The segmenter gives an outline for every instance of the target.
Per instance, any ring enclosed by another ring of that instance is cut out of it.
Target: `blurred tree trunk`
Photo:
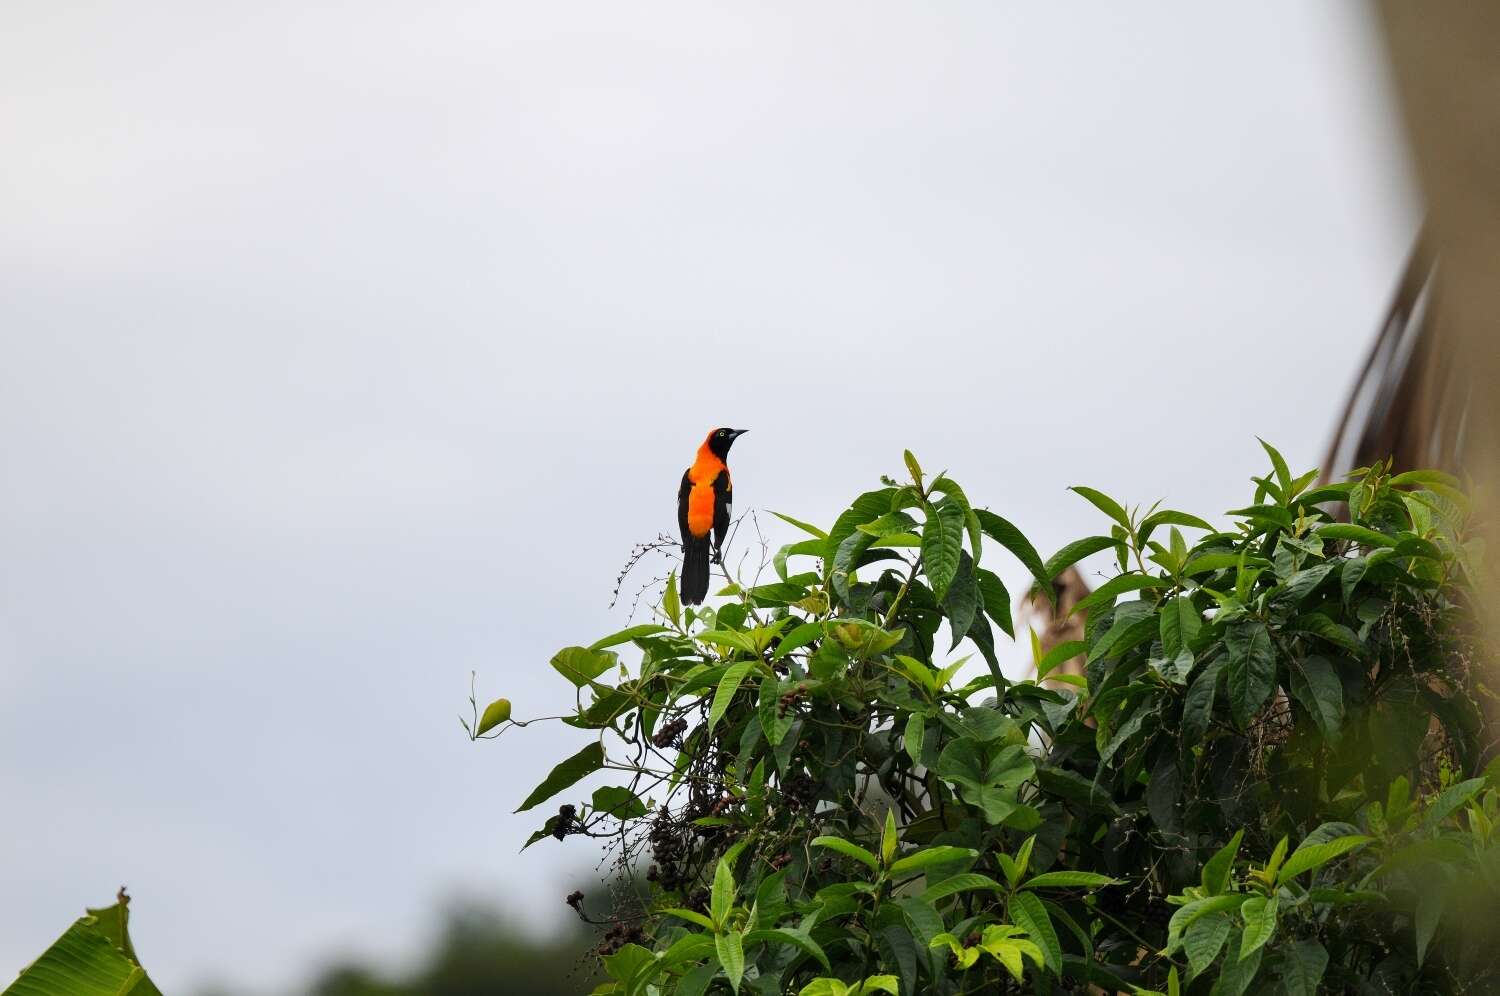
[[[1425,242],[1438,262],[1432,272],[1427,355],[1442,357],[1454,376],[1450,386],[1429,392],[1411,424],[1415,430],[1445,403],[1464,402],[1457,443],[1458,469],[1473,480],[1476,524],[1486,540],[1486,579],[1494,575],[1496,505],[1495,485],[1500,467],[1500,395],[1496,389],[1500,366],[1496,332],[1500,327],[1500,3],[1379,0],[1377,5],[1415,166],[1427,207]],[[1497,625],[1492,587],[1483,586],[1479,608],[1490,637],[1491,660],[1495,660]]]

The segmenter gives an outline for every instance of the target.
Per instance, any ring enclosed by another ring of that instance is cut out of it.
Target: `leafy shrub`
[[[607,992],[697,994],[713,991],[810,994],[1107,991],[1182,993],[1481,992],[1499,978],[1483,915],[1500,896],[1497,796],[1482,771],[1475,651],[1465,612],[1470,590],[1464,497],[1444,475],[1368,468],[1345,483],[1319,487],[1266,446],[1273,465],[1228,531],[1171,508],[1129,509],[1091,488],[1074,488],[1109,519],[1109,532],[1070,543],[1045,562],[1014,524],[972,502],[950,477],[930,479],[907,453],[907,479],[858,496],[828,531],[783,515],[808,536],[769,559],[776,578],[730,581],[715,607],[683,610],[669,577],[653,622],[556,654],[552,666],[579,691],[578,711],[562,721],[593,734],[582,750],[557,765],[519,809],[531,811],[601,769],[620,776],[587,800],[561,806],[528,842],[579,835],[606,839],[625,869],[648,864],[647,886],[603,947]],[[1065,567],[1108,551],[1119,569],[1085,600],[1086,638],[1038,655],[1039,681],[1007,682],[994,655],[995,627],[1012,637],[1011,596],[993,568],[996,555],[1015,557],[1045,594]],[[515,727],[504,699],[465,725],[493,738]],[[1072,657],[1085,659],[1086,674],[1047,676]],[[979,664],[949,656],[969,644]]]

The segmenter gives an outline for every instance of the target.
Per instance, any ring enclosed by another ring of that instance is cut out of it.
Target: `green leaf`
[[[1344,709],[1342,684],[1329,661],[1321,656],[1312,656],[1294,663],[1290,670],[1290,692],[1312,718],[1325,739],[1336,745],[1342,723]]]
[[[1226,662],[1223,656],[1213,659],[1190,684],[1184,699],[1181,724],[1181,740],[1184,745],[1191,746],[1200,743],[1210,724],[1220,675]]]
[[[981,605],[981,598],[972,560],[966,552],[961,551],[958,569],[952,578],[942,603],[945,612],[949,619],[953,640],[951,649],[955,648],[972,627]]]
[[[1021,891],[1011,897],[1009,911],[1012,922],[1021,927],[1037,944],[1045,956],[1045,964],[1055,974],[1060,976],[1062,971],[1062,949],[1058,936],[1040,899],[1030,892]]]
[[[991,823],[1003,823],[1017,807],[1016,788],[1034,773],[1034,766],[1021,745],[1010,745],[998,750],[980,743],[974,737],[961,737],[947,744],[940,756],[936,770],[938,776],[959,786],[960,794],[966,802],[982,809]]]
[[[77,920],[39,957],[23,970],[4,992],[8,996],[162,996],[137,962],[128,934],[128,911],[123,900],[114,906],[88,910],[88,915]]]
[[[1361,835],[1350,835],[1335,838],[1325,843],[1317,843],[1310,845],[1305,840],[1280,869],[1276,879],[1277,885],[1282,885],[1290,881],[1303,872],[1313,870],[1342,855],[1359,848],[1370,842],[1372,838]]]
[[[927,848],[895,861],[890,867],[892,877],[915,873],[937,865],[972,859],[978,856],[979,851],[969,848],[944,845]]]
[[[742,935],[734,931],[715,933],[714,942],[719,963],[733,991],[737,994],[744,974],[745,964]]]
[[[646,806],[631,789],[617,786],[597,788],[592,797],[592,806],[595,811],[608,814],[622,820],[637,818],[645,814]]]
[[[1142,543],[1159,525],[1175,525],[1198,529],[1211,533],[1218,531],[1212,524],[1197,516],[1175,510],[1165,509],[1148,515],[1140,524],[1139,533]]]
[[[1045,567],[1035,548],[1015,526],[1001,516],[984,509],[974,509],[975,513],[984,534],[998,542],[1008,550],[1026,567],[1050,601],[1053,597],[1051,586],[1052,576],[1046,574]]]
[[[1423,818],[1423,828],[1433,829],[1443,822],[1450,815],[1465,804],[1485,786],[1487,778],[1479,777],[1455,784],[1442,791],[1430,804]]]
[[[1317,535],[1325,539],[1342,540],[1349,541],[1367,547],[1385,547],[1394,548],[1399,544],[1395,538],[1359,525],[1343,523],[1332,523],[1319,526],[1315,531]]]
[[[520,813],[529,810],[602,767],[604,762],[604,752],[598,741],[589,744],[574,755],[555,766],[547,777],[514,812]]]
[[[771,514],[793,526],[819,539],[828,539],[828,534],[816,526],[782,513],[772,510]]]
[[[1072,486],[1068,489],[1082,496],[1107,516],[1127,530],[1131,527],[1129,518],[1122,507],[1115,500],[1095,489],[1084,486]]]
[[[1070,610],[1069,615],[1088,612],[1100,605],[1109,606],[1119,595],[1133,591],[1147,589],[1172,588],[1174,583],[1170,579],[1135,573],[1118,575],[1103,584],[1082,599]]]
[[[1111,537],[1099,536],[1091,536],[1067,544],[1050,558],[1043,567],[1043,572],[1048,578],[1048,591],[1052,581],[1068,567],[1093,554],[1116,547],[1119,541]]]
[[[708,718],[708,728],[711,732],[728,708],[745,677],[757,663],[752,661],[742,661],[728,667],[718,683]]]
[[[1063,870],[1046,872],[1033,877],[1020,886],[1025,890],[1040,888],[1094,888],[1118,884],[1118,880],[1102,874],[1082,871]]]
[[[1184,577],[1191,577],[1201,574],[1237,567],[1241,561],[1241,555],[1236,553],[1218,552],[1208,552],[1192,557],[1181,572]]]
[[[1290,497],[1292,477],[1286,462],[1280,453],[1272,446],[1264,440],[1257,437],[1261,445],[1271,459],[1276,478],[1284,494]]]
[[[711,901],[710,914],[716,930],[723,931],[726,927],[736,894],[736,887],[732,871],[727,860],[721,857],[716,866],[711,888]]]
[[[1424,962],[1428,947],[1440,922],[1447,897],[1446,884],[1440,880],[1424,882],[1420,887],[1413,918],[1416,947],[1416,960],[1419,967]]]
[[[1297,617],[1292,623],[1293,628],[1316,635],[1356,654],[1362,653],[1364,648],[1355,633],[1347,627],[1333,621],[1327,616],[1320,613],[1310,613]]]
[[[965,522],[962,508],[955,502],[945,500],[929,507],[927,520],[922,530],[922,564],[934,597],[941,603],[958,570]]]
[[[1232,874],[1233,864],[1243,837],[1244,832],[1243,828],[1236,832],[1229,842],[1215,854],[1204,866],[1201,875],[1203,888],[1211,897],[1224,893],[1228,886]]]
[[[618,658],[614,653],[607,651],[597,651],[582,647],[567,647],[557,653],[550,662],[555,669],[577,687],[586,685],[617,664]]]
[[[848,991],[848,996],[866,996],[873,992],[883,992],[895,996],[899,996],[899,980],[897,976],[888,974],[868,976]]]
[[[912,713],[908,718],[904,731],[903,742],[906,751],[913,761],[920,763],[921,754],[925,732],[925,719],[922,713]]]
[[[485,708],[475,732],[475,736],[481,736],[496,727],[508,721],[511,716],[511,702],[505,698],[499,698],[491,703]]]
[[[926,889],[919,898],[925,903],[930,904],[953,895],[968,891],[987,890],[999,892],[1004,890],[1003,885],[988,877],[977,873],[967,872],[950,876]]]
[[[1238,958],[1242,961],[1258,951],[1275,934],[1277,909],[1277,899],[1257,896],[1246,900],[1240,907],[1240,913],[1245,923]]]
[[[867,850],[851,842],[839,837],[825,835],[813,838],[810,844],[827,848],[866,864],[871,870],[879,872],[880,863],[876,856]]]
[[[1281,979],[1288,996],[1316,996],[1320,991],[1320,984],[1328,962],[1327,952],[1316,939],[1303,939],[1282,948]]]
[[[1014,639],[1013,614],[1009,593],[1001,579],[992,571],[976,568],[974,572],[984,610],[1007,635]]]
[[[1243,729],[1270,697],[1275,687],[1276,664],[1269,633],[1264,623],[1257,620],[1234,625],[1225,634],[1225,643],[1228,654],[1228,686],[1230,708],[1237,724]]]
[[[1174,659],[1195,640],[1202,626],[1202,615],[1188,596],[1178,596],[1167,601],[1161,607],[1159,631],[1163,646],[1163,655],[1168,659]]]
[[[1197,917],[1182,934],[1182,944],[1194,975],[1201,975],[1219,954],[1232,927],[1231,919],[1224,912]]]
[[[849,990],[847,985],[838,979],[825,977],[814,979],[799,990],[798,996],[847,996]]]
[[[749,932],[744,937],[744,943],[749,944],[761,943],[790,945],[798,948],[818,961],[825,971],[832,971],[828,957],[821,946],[807,934],[801,931],[784,929],[761,929]]]
[[[1246,898],[1243,894],[1219,895],[1191,901],[1175,910],[1169,921],[1166,953],[1170,954],[1175,951],[1182,942],[1183,933],[1200,917],[1237,909]]]
[[[681,607],[675,570],[669,572],[663,600],[663,610],[674,626],[680,626],[681,616]]]
[[[781,640],[771,655],[773,659],[780,660],[795,650],[800,649],[822,636],[824,632],[824,624],[817,622],[808,622],[797,626]]]
[[[658,911],[657,915],[675,917],[694,924],[708,930],[714,930],[714,924],[707,916],[692,910],[674,907],[668,907]]]
[[[1037,664],[1037,679],[1040,680],[1063,663],[1075,657],[1083,655],[1087,650],[1087,644],[1082,641],[1074,640],[1063,642],[1053,647]]]
[[[1214,990],[1215,996],[1242,996],[1251,986],[1258,971],[1263,955],[1264,948],[1256,947],[1248,957],[1240,959],[1231,958],[1227,959]],[[1235,949],[1234,940],[1229,941],[1231,951]]]
[[[625,629],[600,639],[587,648],[592,651],[599,651],[615,646],[630,642],[636,639],[650,636],[669,631],[667,627],[655,624],[639,624]]]

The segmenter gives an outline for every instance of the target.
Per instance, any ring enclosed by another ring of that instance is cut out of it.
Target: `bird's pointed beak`
[[[732,438],[737,438],[742,435],[749,431],[748,429],[732,429],[731,432]]]

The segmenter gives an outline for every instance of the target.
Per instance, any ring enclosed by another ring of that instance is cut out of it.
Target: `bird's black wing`
[[[721,559],[721,549],[729,527],[732,513],[732,484],[730,474],[727,468],[719,472],[713,483],[715,498],[714,531],[714,551],[716,559]]]
[[[685,546],[690,541],[690,536],[688,524],[689,499],[692,483],[689,476],[689,472],[685,471],[680,485],[678,497],[678,516],[680,535]]]

